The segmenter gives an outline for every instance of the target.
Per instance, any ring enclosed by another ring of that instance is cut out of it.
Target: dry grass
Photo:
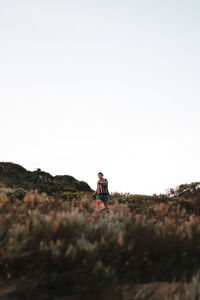
[[[155,293],[149,290],[150,295],[146,298],[145,293],[141,288],[153,287],[152,282],[171,282],[175,281],[190,282],[200,268],[199,252],[200,248],[200,217],[186,210],[183,206],[172,199],[162,201],[152,198],[138,199],[134,201],[135,197],[128,195],[112,195],[108,212],[106,211],[95,212],[95,203],[91,193],[67,193],[58,197],[48,196],[44,193],[40,194],[36,191],[20,194],[21,199],[17,198],[17,192],[1,186],[0,191],[1,226],[0,231],[0,266],[1,270],[0,277],[2,288],[6,283],[27,282],[26,287],[32,285],[32,294],[36,296],[40,293],[48,293],[50,285],[57,296],[70,295],[89,289],[93,296],[95,291],[107,289],[110,284],[117,290],[122,284],[121,293],[115,293],[126,299],[158,299],[160,286]],[[24,284],[18,284],[19,290],[26,294]],[[171,293],[177,299],[184,299],[181,291],[180,295]],[[125,286],[129,286],[133,290],[126,295]],[[195,284],[194,282],[186,287],[189,291]],[[168,285],[163,283],[163,287]]]

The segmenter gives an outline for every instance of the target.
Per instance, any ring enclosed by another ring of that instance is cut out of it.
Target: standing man
[[[102,172],[99,172],[98,175],[99,180],[98,180],[97,184],[97,188],[94,194],[96,197],[96,210],[99,210],[100,208],[101,200],[104,204],[104,206],[107,210],[108,208],[108,203],[107,203],[109,199],[108,182],[106,178],[103,178],[103,176]]]

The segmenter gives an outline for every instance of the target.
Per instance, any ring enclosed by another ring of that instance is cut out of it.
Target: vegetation
[[[64,192],[74,192],[83,191],[87,192],[88,191],[93,191],[87,183],[83,181],[79,181],[73,177],[69,175],[61,175],[53,176],[46,172],[42,171],[38,168],[37,170],[31,172],[27,170],[23,167],[17,164],[9,162],[0,162],[0,182],[4,184],[4,186],[13,188],[17,188],[21,189],[22,188],[26,190],[36,189],[40,192],[44,192],[49,195],[58,194]]]
[[[160,299],[155,296],[159,288],[155,288],[155,282],[176,284],[180,282],[184,282],[179,292],[173,292],[169,299],[191,299],[192,295],[195,295],[193,299],[199,299],[200,292],[197,287],[199,283],[200,257],[200,220],[196,197],[193,193],[184,198],[184,195],[157,195],[151,196],[124,194],[115,193],[111,195],[109,211],[104,210],[95,212],[95,203],[91,192],[65,192],[53,195],[32,190],[8,188],[2,184],[0,191],[1,226],[0,231],[0,291],[7,286],[6,295],[10,299],[57,299],[74,295],[75,299]]]

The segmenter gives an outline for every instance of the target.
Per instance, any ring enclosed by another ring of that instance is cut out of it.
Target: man
[[[95,197],[96,195],[96,210],[98,210],[100,209],[101,201],[103,202],[105,208],[108,209],[108,203],[107,203],[109,199],[108,182],[106,178],[103,178],[104,174],[103,176],[102,172],[99,172],[98,175],[99,180],[98,180],[97,184],[97,188],[94,194]]]

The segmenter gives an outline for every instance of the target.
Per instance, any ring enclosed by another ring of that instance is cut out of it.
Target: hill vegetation
[[[44,192],[50,195],[54,193],[64,192],[93,191],[87,183],[83,181],[79,181],[73,177],[69,175],[61,175],[53,176],[46,172],[40,170],[42,169],[38,169],[34,171],[29,171],[20,165],[9,162],[0,162],[0,182],[4,184],[7,187],[18,188],[22,188],[26,190],[31,190],[36,189],[40,192]]]
[[[165,299],[172,300],[200,299],[200,278],[199,274],[200,266],[200,227],[199,204],[197,194],[199,183],[194,183],[178,187],[175,194],[173,191],[165,195],[154,195],[154,196],[113,193],[109,202],[109,210],[95,211],[95,202],[90,191],[65,191],[53,195],[35,190],[27,190],[23,193],[23,189],[7,187],[2,182],[0,190],[0,271],[0,299],[68,299],[72,300],[87,299],[115,299],[156,300]]]

